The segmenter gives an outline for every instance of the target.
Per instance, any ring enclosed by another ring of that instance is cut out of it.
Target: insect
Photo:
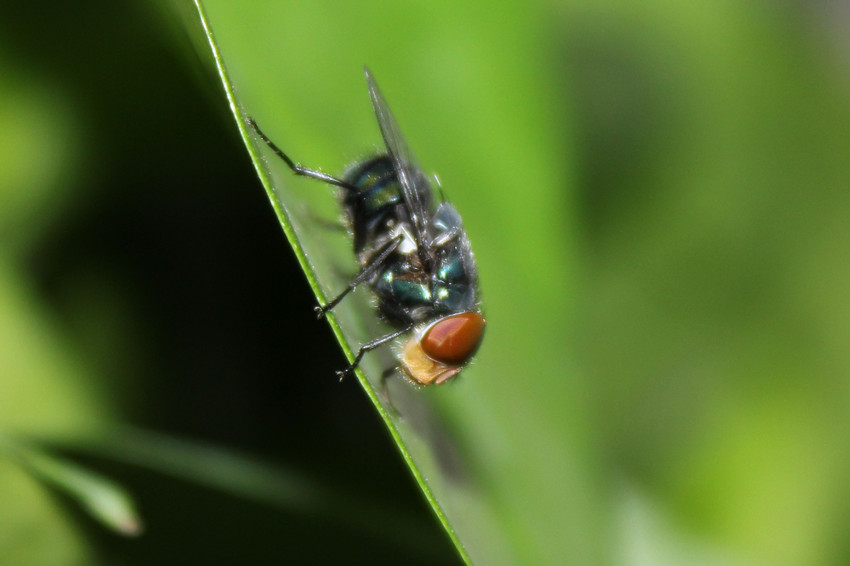
[[[362,345],[352,363],[338,374],[341,379],[353,372],[366,353],[408,333],[409,337],[398,353],[399,366],[388,371],[398,370],[413,383],[421,385],[443,384],[458,374],[475,354],[482,340],[485,326],[478,299],[478,276],[472,251],[458,211],[440,195],[437,203],[432,185],[411,153],[395,119],[370,71],[366,67],[365,74],[371,101],[387,151],[357,163],[338,178],[302,166],[291,159],[261,131],[252,118],[248,122],[262,140],[296,174],[336,186],[361,269],[337,297],[316,309],[320,319],[358,286],[367,283],[376,297],[379,316],[395,330]]]

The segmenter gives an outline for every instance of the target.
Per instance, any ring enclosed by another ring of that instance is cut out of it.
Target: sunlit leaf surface
[[[414,30],[447,25],[446,14],[433,15],[429,7],[398,14],[398,26],[370,28],[369,6],[299,7],[267,2],[236,9],[223,2],[205,2],[206,23],[236,118],[283,225],[320,299],[336,295],[357,268],[343,233],[322,227],[339,216],[332,189],[314,181],[298,179],[244,126],[247,116],[256,119],[266,134],[299,162],[338,176],[347,164],[379,149],[380,139],[363,81],[363,64],[371,66],[413,149],[427,171],[438,170],[446,194],[462,213],[478,260],[489,327],[476,363],[455,383],[443,388],[416,389],[398,380],[388,387],[393,409],[379,391],[379,378],[390,353],[369,356],[363,365],[364,386],[441,521],[466,559],[481,564],[556,563],[568,553],[584,564],[597,561],[599,516],[592,495],[596,490],[589,468],[587,435],[570,345],[558,331],[571,316],[571,234],[564,219],[569,213],[569,171],[553,156],[562,150],[556,130],[539,105],[528,102],[546,77],[524,62],[542,57],[535,45],[521,42],[524,29],[537,23],[522,3],[498,5],[499,18],[473,27],[458,27],[451,46],[428,45]],[[336,308],[331,322],[349,351],[382,332],[362,290]],[[484,78],[475,59],[502,50],[501,65]],[[416,54],[423,49],[441,49],[445,55],[424,60]],[[321,48],[331,36],[340,49]]]

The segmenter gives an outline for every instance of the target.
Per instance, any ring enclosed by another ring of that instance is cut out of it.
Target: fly
[[[395,330],[361,346],[352,363],[338,374],[341,379],[353,373],[366,353],[406,335],[410,335],[398,353],[398,370],[413,383],[421,385],[443,384],[457,375],[476,353],[483,337],[485,323],[478,298],[478,276],[473,254],[458,211],[441,197],[436,202],[433,186],[412,155],[393,115],[370,71],[366,67],[365,74],[371,101],[386,148],[385,152],[355,164],[338,178],[302,166],[291,159],[261,131],[253,119],[247,121],[264,142],[296,174],[336,186],[361,269],[342,292],[327,304],[315,307],[320,319],[360,284],[367,284],[376,296],[378,315]]]

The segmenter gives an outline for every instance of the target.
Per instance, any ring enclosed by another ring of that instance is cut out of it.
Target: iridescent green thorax
[[[415,255],[399,256],[373,281],[373,290],[378,297],[382,314],[389,319],[402,322],[409,321],[416,322],[437,316],[468,311],[475,306],[475,282],[470,276],[469,270],[465,268],[465,257],[456,250],[440,250],[437,256],[436,270],[431,275],[411,265],[411,260],[415,260]]]

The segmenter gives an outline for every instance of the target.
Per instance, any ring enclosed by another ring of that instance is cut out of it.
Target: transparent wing
[[[396,171],[415,232],[416,241],[420,254],[424,252],[429,244],[428,233],[428,224],[431,213],[430,208],[432,188],[428,179],[423,173],[416,160],[410,151],[397,123],[371,72],[365,67],[365,73],[372,103],[386,147],[393,160]]]

